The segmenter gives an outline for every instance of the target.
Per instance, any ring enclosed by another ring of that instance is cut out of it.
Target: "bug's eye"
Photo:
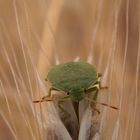
[[[67,95],[69,95],[69,92],[67,92]]]

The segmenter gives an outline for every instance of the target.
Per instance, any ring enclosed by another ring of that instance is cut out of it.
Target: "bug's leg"
[[[108,89],[108,87],[106,86],[102,86],[100,81],[97,81],[94,85],[87,89],[87,91],[93,91],[95,88],[95,91],[97,87],[99,90],[104,89]]]
[[[118,108],[117,107],[106,104],[107,103],[98,102],[95,100],[89,98],[85,98],[88,100],[94,103],[94,104],[98,104],[112,108],[118,110]]]
[[[62,103],[68,100],[70,100],[70,96],[69,95],[62,98],[58,101],[58,106],[61,111],[67,116],[69,117],[71,115],[62,107]]]
[[[102,86],[101,84],[100,77],[102,77],[102,73],[98,73],[98,79],[97,84],[98,84],[100,89],[107,89],[109,87],[105,86]]]
[[[99,88],[97,87],[91,90],[96,92],[94,94],[94,95],[92,99],[93,100],[95,100],[96,101],[98,96],[99,90]],[[94,109],[96,107],[96,103],[93,103],[92,106]],[[96,110],[97,110],[97,109],[96,108]]]
[[[99,92],[99,87],[98,86],[94,86],[90,88],[86,91],[88,93],[86,94],[91,94],[91,92],[95,91],[94,95],[92,99],[92,100],[96,100]],[[96,103],[94,103],[92,102],[91,106],[94,110],[95,111],[99,114],[100,114],[100,112],[96,107]]]
[[[99,84],[95,85],[94,86],[89,88],[89,89],[86,90],[86,92],[88,95],[93,94],[93,98],[91,99],[96,100],[97,100],[98,95],[99,91],[99,86],[97,85]],[[96,105],[97,104],[92,103],[92,104],[93,109]],[[95,94],[92,93],[93,91],[94,93]]]
[[[93,109],[96,105],[97,104],[103,105],[117,110],[118,110],[118,108],[114,106],[109,105],[105,103],[97,102],[97,97],[99,92],[99,88],[95,87],[97,88],[93,87],[95,88],[92,88],[92,91],[95,91],[95,93],[92,99],[86,97],[86,99],[92,102],[93,104]],[[89,91],[91,92],[91,90]],[[90,94],[90,93],[89,92],[89,94]],[[96,109],[96,108],[95,107],[95,109]]]
[[[42,97],[42,99],[44,99],[50,97],[51,97],[51,92],[52,90],[56,91],[60,91],[54,88],[52,86],[49,90],[49,94],[46,96]]]
[[[100,88],[96,86],[92,86],[94,87],[88,89],[87,91],[89,91],[88,94],[92,93],[91,92],[91,91],[95,91],[94,95],[92,99],[86,97],[86,99],[92,102],[93,104],[92,105],[95,110],[96,110],[95,106],[97,105],[95,104],[100,104],[106,106],[117,110],[118,108],[114,106],[109,105],[105,103],[103,103],[97,102],[97,98],[99,91]]]
[[[96,100],[99,90],[103,89],[107,89],[109,87],[103,86],[105,87],[101,86],[101,82],[99,81],[98,81],[95,83],[96,84],[86,90],[87,95],[88,94],[94,91],[95,91],[94,96]]]
[[[98,73],[98,77],[102,77],[102,73]]]
[[[52,87],[49,89],[49,94],[46,96],[42,97],[42,99],[40,100],[33,101],[33,103],[37,103],[47,101],[52,101],[53,100],[51,96],[51,91],[53,90],[58,91],[58,90]]]
[[[45,77],[45,81],[48,81],[47,77],[46,79]]]
[[[48,97],[48,98],[43,99],[39,100],[36,100],[32,102],[34,103],[38,103],[48,101],[53,101],[53,99]]]
[[[100,81],[98,82],[99,86],[99,89],[108,89],[108,87],[106,86],[102,86]]]
[[[96,91],[98,90],[99,92],[99,84],[98,83],[96,84],[91,87],[85,90],[87,91],[84,91],[88,94],[89,94],[94,91],[98,93],[95,93],[95,94],[99,93]]]

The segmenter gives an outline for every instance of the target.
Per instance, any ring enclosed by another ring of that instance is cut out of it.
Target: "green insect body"
[[[69,94],[71,99],[74,101],[80,101],[85,97],[86,93],[85,91],[91,86],[95,84],[96,83],[98,79],[98,75],[94,66],[87,63],[81,62],[71,62],[67,63],[58,65],[51,69],[49,73],[48,72],[47,80],[52,83],[52,87],[65,92]]]
[[[54,66],[48,73],[46,80],[50,82],[52,85],[53,86],[49,89],[49,93],[48,96],[45,96],[41,99],[43,100],[35,101],[34,101],[35,103],[40,102],[46,101],[50,101],[52,100],[51,95],[51,91],[53,90],[62,91],[66,93],[67,93],[67,95],[59,100],[58,103],[59,108],[64,112],[67,114],[67,111],[63,109],[61,103],[67,101],[67,100],[71,100],[74,102],[78,102],[84,99],[86,99],[90,101],[95,105],[98,103],[103,105],[111,107],[115,109],[117,109],[116,107],[110,106],[106,104],[97,102],[97,98],[99,90],[101,89],[108,88],[106,87],[102,87],[101,84],[100,80],[101,74],[97,73],[97,72],[96,68],[92,65],[88,63],[84,62],[69,62],[67,63],[66,63]],[[92,99],[89,99],[88,97],[94,90],[94,95]],[[99,112],[96,108],[93,109],[97,110]]]

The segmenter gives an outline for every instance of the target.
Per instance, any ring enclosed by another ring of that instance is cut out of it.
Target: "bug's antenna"
[[[98,102],[94,100],[87,98],[86,99],[88,100],[97,104],[98,104],[109,107],[114,109],[118,110],[120,109],[114,106],[109,105],[105,103]]]
[[[32,102],[35,103],[39,103],[47,101],[53,101],[52,98],[46,97],[44,97],[40,100],[36,100]]]

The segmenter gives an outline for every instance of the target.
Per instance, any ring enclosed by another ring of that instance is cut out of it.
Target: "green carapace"
[[[78,102],[84,99],[86,99],[96,105],[98,103],[107,106],[109,106],[109,105],[102,103],[96,102],[99,90],[102,89],[106,88],[108,87],[103,87],[101,86],[101,82],[100,80],[101,74],[97,72],[96,67],[88,63],[84,62],[68,62],[66,63],[57,65],[52,68],[48,73],[46,80],[50,82],[52,86],[49,90],[49,94],[48,95],[43,97],[41,100],[35,101],[34,100],[35,103],[39,102],[48,101],[52,101],[53,99],[51,92],[53,90],[61,91],[65,92],[65,96],[58,101],[58,105],[61,110],[66,113],[61,104],[63,102],[70,100],[73,102]],[[91,94],[93,94],[93,98],[89,98],[90,93]],[[115,109],[117,109],[116,107],[110,106]],[[99,112],[96,108],[93,109],[97,110]]]
[[[94,66],[87,63],[81,62],[68,62],[70,63],[61,64],[56,66],[49,71],[47,78],[48,81],[52,83],[52,87],[55,89],[63,91],[65,91],[73,101],[77,101],[77,102],[81,100],[86,96],[86,92],[85,91],[87,90],[96,83],[98,79],[98,75]]]

